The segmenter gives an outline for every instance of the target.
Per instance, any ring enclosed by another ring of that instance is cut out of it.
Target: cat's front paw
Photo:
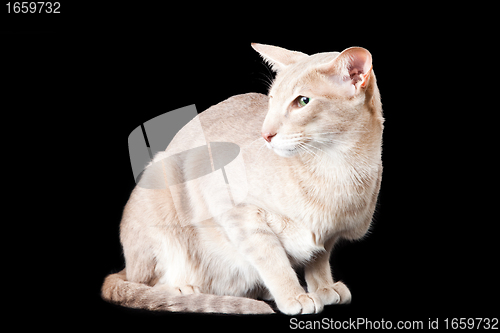
[[[330,286],[320,287],[314,292],[319,296],[322,301],[324,305],[335,304],[347,304],[351,302],[351,293],[347,287],[344,283],[339,281]]]
[[[305,314],[320,313],[323,309],[323,302],[317,294],[313,293],[302,293],[293,298],[289,298],[282,302],[277,302],[278,309],[285,314],[290,315]]]

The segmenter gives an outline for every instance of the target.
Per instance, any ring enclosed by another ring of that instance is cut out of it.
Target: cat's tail
[[[166,291],[157,289],[140,283],[131,282],[126,280],[125,269],[118,273],[108,275],[105,279],[101,290],[101,294],[103,299],[109,302],[128,307],[144,309],[156,311],[181,312],[215,313],[236,314],[270,314],[274,312],[269,305],[264,302],[249,298],[229,296],[221,296],[206,294],[178,295],[173,296]]]

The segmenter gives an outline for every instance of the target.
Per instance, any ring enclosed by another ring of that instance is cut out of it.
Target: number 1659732
[[[13,3],[9,2],[5,5],[7,6],[7,10],[9,14],[13,13],[16,14],[23,13],[21,14],[32,13],[39,13],[56,14],[60,13],[60,2],[13,2]]]

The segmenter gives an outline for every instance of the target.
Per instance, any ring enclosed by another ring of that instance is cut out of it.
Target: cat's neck
[[[355,182],[360,179],[359,175],[376,172],[381,158],[380,144],[376,145],[375,144],[367,145],[364,141],[361,135],[359,139],[345,144],[333,144],[329,146],[320,145],[316,148],[310,148],[309,151],[305,151],[295,157],[298,165],[301,165],[303,170],[316,178],[322,178],[326,181],[331,180],[339,180],[339,178],[347,178],[351,181]]]

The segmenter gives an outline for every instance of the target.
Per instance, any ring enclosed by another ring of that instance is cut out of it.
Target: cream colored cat
[[[369,228],[377,200],[382,174],[381,151],[383,121],[380,97],[372,67],[372,56],[366,49],[354,47],[338,52],[308,55],[269,45],[251,44],[278,74],[267,96],[254,93],[235,96],[202,112],[178,133],[165,151],[157,154],[132,193],[124,211],[120,229],[126,264],[122,272],[109,275],[104,282],[101,293],[104,299],[124,306],[154,310],[231,313],[274,313],[269,304],[256,299],[274,300],[280,311],[289,315],[321,312],[325,305],[350,302],[351,295],[345,283],[333,281],[329,261],[331,250],[339,239],[355,240],[363,237]],[[214,147],[217,142],[232,142],[240,148],[236,167],[215,167]],[[191,148],[205,145],[207,141],[212,160],[211,168],[219,173],[218,183],[212,176],[196,178],[207,150]],[[307,290],[302,287],[293,268],[304,267]],[[221,174],[225,177],[225,187],[220,185]],[[199,140],[201,132],[205,141]]]

